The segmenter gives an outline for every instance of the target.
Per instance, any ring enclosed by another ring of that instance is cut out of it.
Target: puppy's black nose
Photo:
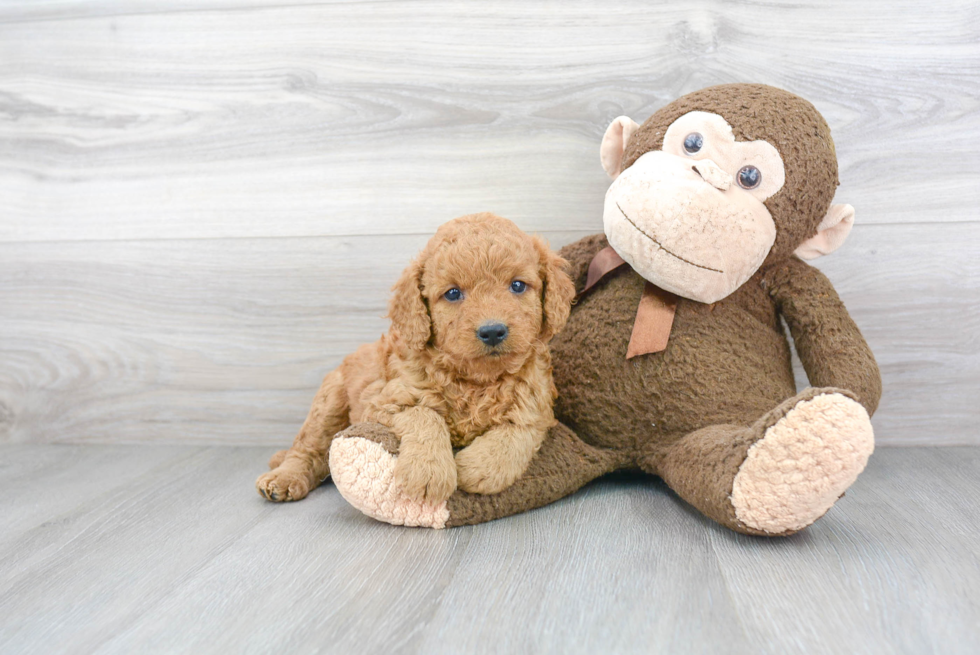
[[[506,339],[508,332],[507,326],[501,323],[488,323],[481,326],[477,329],[477,335],[479,339],[487,345],[492,347],[497,345]]]

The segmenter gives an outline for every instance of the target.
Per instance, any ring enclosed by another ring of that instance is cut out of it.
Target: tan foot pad
[[[331,445],[329,459],[332,479],[345,500],[361,512],[378,520],[397,525],[434,528],[439,529],[444,528],[449,517],[449,512],[445,501],[438,503],[424,503],[409,499],[400,492],[394,478],[394,468],[396,457],[377,442],[358,437],[334,438]]]
[[[839,393],[829,393],[802,401],[777,422],[766,430],[765,436],[751,447],[734,481],[731,499],[738,519],[747,526],[773,534],[799,530],[809,525],[826,513],[863,470],[874,447],[873,431],[867,411],[857,402]]]

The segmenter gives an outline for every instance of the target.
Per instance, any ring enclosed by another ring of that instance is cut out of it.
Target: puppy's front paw
[[[455,459],[457,471],[459,488],[470,493],[489,494],[495,494],[501,492],[515,482],[522,473],[524,469],[514,466],[507,466],[508,463],[501,460],[499,454],[485,452],[485,448],[479,447],[477,441],[457,453]]]
[[[402,493],[413,500],[420,502],[437,503],[447,500],[455,490],[457,485],[456,467],[450,448],[427,451],[417,448],[408,447],[404,443],[395,463],[394,478]]]
[[[307,496],[311,487],[311,482],[308,475],[280,467],[260,476],[256,482],[256,487],[260,495],[269,500],[276,502],[292,501],[299,500]]]

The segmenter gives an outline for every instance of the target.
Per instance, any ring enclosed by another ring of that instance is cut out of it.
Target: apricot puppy
[[[257,479],[258,492],[271,501],[300,500],[329,475],[328,452],[334,435],[353,423],[374,422],[389,426],[400,442],[394,477],[405,496],[423,502],[442,502],[458,487],[469,492],[490,494],[502,491],[521,476],[555,420],[552,409],[556,393],[552,378],[548,340],[565,325],[575,288],[564,270],[565,263],[542,239],[525,234],[511,222],[494,214],[483,213],[461,217],[444,224],[394,286],[389,308],[392,329],[377,342],[361,346],[325,378],[305,422],[290,449],[276,453],[269,462],[272,470]]]

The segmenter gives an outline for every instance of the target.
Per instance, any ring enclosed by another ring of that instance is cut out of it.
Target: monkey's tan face
[[[604,230],[611,246],[642,276],[657,285],[680,296],[706,303],[717,302],[741,286],[763,263],[776,238],[776,225],[763,202],[783,188],[785,168],[777,150],[766,141],[736,142],[730,126],[720,115],[695,111],[680,117],[665,131],[663,150],[647,152],[616,178],[605,195]]]

